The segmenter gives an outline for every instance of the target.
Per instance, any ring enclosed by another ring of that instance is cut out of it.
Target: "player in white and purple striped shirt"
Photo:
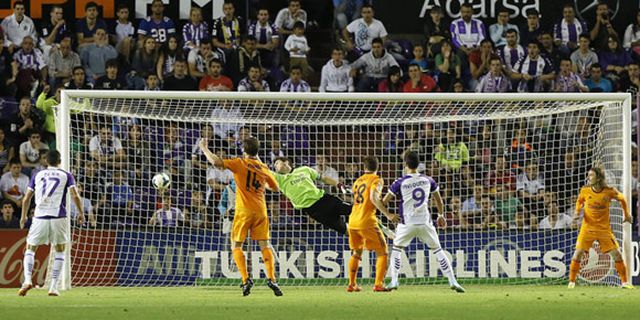
[[[461,293],[465,292],[464,288],[459,285],[456,279],[447,256],[441,247],[437,233],[432,220],[429,208],[429,198],[431,193],[438,209],[438,217],[437,222],[439,227],[446,227],[446,221],[444,217],[444,205],[440,195],[438,185],[432,178],[416,172],[420,162],[417,152],[409,151],[404,154],[404,163],[407,174],[401,178],[397,179],[389,188],[389,192],[385,195],[383,202],[386,206],[393,198],[399,202],[399,214],[401,220],[396,229],[396,234],[393,243],[391,275],[392,279],[387,288],[392,289],[397,289],[399,285],[398,276],[401,266],[401,256],[405,247],[409,246],[412,241],[416,237],[434,251],[442,272],[448,279],[451,289]]]
[[[182,29],[184,48],[185,50],[189,50],[193,49],[198,48],[200,44],[203,39],[210,39],[210,35],[209,28],[208,24],[202,20],[202,13],[200,8],[196,7],[192,7],[190,13],[190,21],[184,25]]]
[[[21,230],[25,226],[32,197],[35,195],[36,206],[33,221],[27,237],[27,246],[23,262],[24,274],[24,282],[18,294],[24,297],[32,287],[32,274],[34,263],[34,258],[37,246],[51,243],[55,248],[51,282],[49,290],[49,296],[59,296],[57,285],[63,267],[65,256],[65,246],[69,241],[69,234],[66,205],[67,199],[67,191],[69,191],[76,206],[79,210],[77,218],[78,225],[82,225],[85,221],[83,204],[77,191],[73,175],[59,168],[61,156],[57,150],[50,150],[47,154],[47,162],[49,166],[32,177],[26,194],[23,199],[20,224]]]

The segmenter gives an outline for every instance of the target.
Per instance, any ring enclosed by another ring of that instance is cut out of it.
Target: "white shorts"
[[[34,218],[27,237],[27,244],[32,246],[52,244],[54,245],[61,244],[65,244],[69,242],[69,232],[67,218],[45,219]]]
[[[440,244],[439,239],[437,233],[435,229],[432,225],[423,224],[411,225],[402,224],[398,224],[395,232],[396,234],[393,243],[394,246],[399,247],[406,247],[410,245],[414,238],[418,238],[422,242],[426,244],[430,249],[434,250],[440,248]]]

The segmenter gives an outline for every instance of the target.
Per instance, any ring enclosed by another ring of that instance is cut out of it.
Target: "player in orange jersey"
[[[615,199],[620,202],[624,212],[624,222],[631,222],[632,218],[629,212],[626,200],[623,194],[606,184],[605,173],[603,169],[599,167],[594,167],[588,171],[588,185],[581,189],[576,205],[576,209],[574,215],[574,222],[579,219],[581,210],[584,205],[584,213],[583,222],[577,240],[576,249],[572,258],[570,266],[570,272],[568,288],[571,289],[575,287],[575,281],[580,269],[580,262],[585,250],[589,250],[594,241],[598,241],[602,252],[610,254],[615,261],[615,267],[622,281],[622,288],[632,289],[634,288],[628,281],[626,267],[619,249],[619,245],[611,229],[610,222],[610,208],[611,200]]]
[[[381,194],[384,182],[377,174],[379,160],[371,155],[362,159],[365,166],[365,174],[356,180],[353,187],[354,201],[348,224],[349,245],[352,252],[349,262],[349,281],[348,292],[362,291],[356,282],[356,278],[362,254],[364,248],[377,254],[374,292],[385,292],[390,290],[384,287],[383,283],[387,269],[387,244],[376,217],[376,208],[379,210],[393,222],[399,222],[399,215],[390,213],[381,200]]]
[[[253,285],[252,279],[248,277],[245,256],[241,248],[249,232],[253,240],[257,240],[260,246],[267,273],[269,279],[267,283],[276,296],[282,296],[282,292],[277,284],[275,276],[275,265],[274,256],[269,242],[270,234],[265,198],[265,189],[268,188],[273,191],[278,192],[277,183],[268,168],[257,156],[260,144],[257,139],[251,137],[243,141],[244,153],[242,158],[223,160],[209,150],[206,139],[201,139],[199,146],[210,163],[221,169],[227,169],[233,172],[236,185],[236,208],[231,236],[233,247],[233,258],[242,277],[242,288],[244,296],[248,296]]]

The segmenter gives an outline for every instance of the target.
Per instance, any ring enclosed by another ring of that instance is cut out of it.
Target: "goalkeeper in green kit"
[[[320,175],[317,171],[309,167],[304,166],[292,169],[290,162],[287,158],[281,157],[275,159],[274,166],[277,171],[273,173],[281,192],[291,201],[295,209],[300,210],[321,224],[336,231],[341,234],[346,234],[347,229],[345,221],[341,216],[347,217],[351,212],[352,205],[343,201],[332,195],[327,194],[315,185],[315,181],[321,181],[326,184],[335,186],[344,193],[345,189],[342,184],[329,177]]]

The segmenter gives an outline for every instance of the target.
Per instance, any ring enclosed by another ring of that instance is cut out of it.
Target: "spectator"
[[[527,22],[525,26],[520,30],[522,30],[520,40],[520,44],[527,44],[533,41],[539,41],[539,35],[542,30],[539,23],[540,17],[540,13],[535,9],[528,9],[526,12]]]
[[[89,82],[85,80],[86,77],[85,72],[82,66],[78,66],[73,68],[72,74],[72,78],[68,82],[64,83],[64,89],[92,89],[93,85]]]
[[[187,145],[185,142],[180,130],[175,122],[170,122],[167,128],[164,128],[164,133],[162,139],[154,149],[157,150],[156,155],[159,159],[158,165],[163,166],[164,170],[170,172],[173,178],[173,182],[178,184],[179,186],[183,186],[185,177],[184,167],[187,151]]]
[[[257,42],[256,47],[260,55],[261,60],[264,66],[268,68],[277,65],[277,61],[275,61],[275,50],[277,49],[280,42],[279,35],[275,23],[269,22],[269,11],[265,8],[259,8],[257,16],[257,21],[251,23],[248,29],[248,36],[252,36],[256,38]]]
[[[448,40],[442,40],[440,47],[440,52],[436,56],[436,68],[438,71],[438,86],[447,92],[451,91],[454,82],[462,76],[462,63],[459,56],[453,53],[453,49]]]
[[[85,18],[77,20],[75,29],[79,52],[82,56],[83,47],[87,45],[92,44],[97,41],[95,37],[98,30],[104,30],[106,35],[107,25],[104,20],[98,18],[98,7],[97,3],[90,1],[85,4]],[[108,43],[101,39],[101,44]]]
[[[505,67],[508,73],[512,72],[513,68],[518,61],[528,54],[526,49],[518,43],[518,31],[511,29],[506,31],[506,44],[497,48],[497,53]]]
[[[96,161],[101,168],[120,168],[125,167],[127,156],[125,152],[120,139],[116,137],[114,137],[109,124],[105,123],[101,123],[99,130],[99,134],[90,139],[89,148],[90,156],[92,160]],[[115,182],[115,174],[114,176],[114,184]],[[119,170],[114,171],[119,173]]]
[[[559,70],[560,61],[564,58],[568,57],[568,53],[557,48],[554,42],[552,32],[548,31],[542,31],[540,38],[540,55],[550,61],[553,69],[557,73]]]
[[[240,46],[241,40],[246,34],[246,24],[243,18],[235,15],[235,7],[233,3],[225,1],[223,5],[223,11],[224,15],[213,21],[212,34],[214,48],[218,48],[227,54]]]
[[[360,54],[366,53],[372,50],[372,39],[381,38],[383,42],[387,40],[388,34],[382,22],[374,18],[374,10],[372,5],[366,4],[362,6],[361,13],[362,18],[357,19],[351,22],[343,31],[343,36],[347,43],[347,51],[355,50]],[[350,33],[354,35],[354,41],[352,41]]]
[[[182,50],[178,45],[178,39],[174,36],[170,36],[167,42],[161,46],[157,66],[157,74],[160,81],[162,81],[173,73],[174,67],[175,62],[179,59],[183,60],[186,59],[184,54]]]
[[[424,54],[425,54],[424,47],[422,44],[416,44],[413,48],[413,59],[408,63],[411,64],[418,64],[422,73],[429,73],[428,64]]]
[[[222,216],[223,220],[222,230],[221,230],[223,234],[228,234],[230,233],[235,211],[236,187],[234,178],[232,179],[228,185],[224,189],[221,195],[220,200],[218,206],[218,210]]]
[[[104,223],[109,223],[113,220],[118,220],[126,216],[133,216],[134,198],[133,190],[126,180],[121,170],[116,170],[112,172],[113,183],[106,186],[99,203],[98,207],[103,209],[100,215]]]
[[[34,40],[30,36],[26,36],[21,43],[21,49],[14,53],[13,58],[17,64],[18,72],[16,78],[17,92],[18,96],[30,95],[35,97],[35,91],[40,83],[46,83],[47,79],[48,69],[44,61],[42,52],[38,49],[34,47]]]
[[[310,92],[311,90],[309,85],[306,81],[302,80],[302,69],[299,65],[295,65],[290,68],[290,77],[284,81],[282,83],[280,87],[280,92]]]
[[[222,70],[222,62],[217,59],[213,59],[209,61],[208,74],[202,78],[199,84],[199,91],[233,91],[234,87],[231,79],[221,74]]]
[[[4,38],[5,42],[3,46],[7,47],[9,53],[12,54],[20,48],[25,38],[28,37],[33,41],[38,38],[35,26],[32,19],[25,15],[25,4],[21,1],[15,1],[13,4],[13,14],[4,18],[0,24],[0,26],[4,33]]]
[[[9,53],[8,48],[4,47],[5,42],[4,35],[0,29],[0,96],[15,96],[16,92],[16,86],[15,82],[19,71],[17,63],[13,59],[12,54]]]
[[[640,92],[640,65],[636,62],[631,62],[628,66],[628,78],[624,79],[623,83],[620,88],[622,91],[633,92]]]
[[[186,61],[178,58],[175,62],[173,75],[166,77],[163,84],[163,90],[172,90],[195,91],[198,89],[198,82],[194,78],[187,74],[187,65]]]
[[[135,47],[134,39],[136,32],[135,28],[129,18],[129,9],[125,3],[118,3],[117,16],[112,33],[115,37],[116,49],[118,53],[123,55],[126,61],[130,61],[130,57],[131,53]]]
[[[143,182],[148,178],[151,172],[151,162],[152,160],[149,142],[143,135],[141,126],[137,124],[133,124],[128,127],[128,133],[126,139],[122,142],[123,151],[127,156],[127,165],[129,176],[134,182],[134,186],[138,187],[142,186]]]
[[[262,70],[262,64],[259,52],[256,49],[256,39],[250,35],[245,38],[241,47],[231,53],[228,64],[228,73],[235,84],[248,75],[249,67],[253,65],[258,66]]]
[[[588,87],[591,92],[613,92],[613,87],[612,82],[608,79],[602,76],[602,69],[599,63],[595,63],[590,66],[590,78],[586,80],[584,84]]]
[[[608,49],[599,51],[598,54],[598,61],[605,72],[605,76],[617,84],[622,78],[627,76],[628,65],[632,62],[631,57],[628,52],[623,49],[619,42],[618,38],[615,36],[610,36],[608,39]]]
[[[289,52],[289,59],[291,67],[298,66],[302,69],[303,75],[306,78],[308,74],[308,69],[307,54],[310,50],[307,40],[304,34],[304,24],[301,22],[295,22],[294,27],[293,34],[288,37],[284,45],[285,49]]]
[[[465,164],[469,162],[470,158],[469,155],[469,151],[465,143],[460,140],[455,128],[449,128],[447,131],[447,135],[443,142],[439,144],[435,153],[434,158],[442,168],[443,168],[448,172],[459,172],[461,167]]]
[[[573,72],[573,68],[571,60],[567,58],[561,59],[560,67],[560,71],[557,76],[555,80],[554,89],[555,92],[588,92],[589,90],[582,82],[579,76]]]
[[[567,54],[569,54],[577,48],[579,34],[588,32],[586,24],[576,18],[575,10],[573,4],[565,4],[563,8],[563,19],[554,25],[554,44]]]
[[[508,92],[512,90],[511,81],[504,73],[502,69],[502,63],[499,58],[491,58],[489,65],[489,72],[481,77],[475,90],[477,92],[481,92],[498,93]]]
[[[481,217],[482,221],[482,225],[475,224],[475,228],[488,229],[504,229],[508,228],[508,224],[501,220],[501,216],[497,214],[495,209],[489,196],[486,195],[481,198],[480,203],[481,212],[479,216]]]
[[[440,52],[440,45],[443,40],[451,41],[451,34],[449,28],[449,24],[444,17],[444,15],[441,7],[437,6],[433,6],[430,11],[428,17],[425,17],[424,32],[427,42],[427,50],[426,57],[432,59]]]
[[[344,29],[350,22],[355,20],[359,18],[364,1],[362,0],[333,0],[334,12],[334,26],[337,30],[337,32]]]
[[[50,79],[49,84],[54,87],[58,84],[63,84],[71,80],[73,68],[81,66],[80,56],[71,50],[71,39],[66,38],[59,43],[59,49],[52,53],[50,58],[49,69]]]
[[[47,155],[49,151],[46,149],[43,149],[39,150],[39,159],[37,165],[31,170],[30,175],[31,178],[34,178],[38,172],[43,170],[47,168],[48,165],[47,160]]]
[[[389,67],[387,78],[379,83],[378,88],[378,92],[403,92],[404,86],[402,80],[402,76],[400,67],[396,66]]]
[[[510,10],[505,7],[500,7],[497,12],[497,22],[489,26],[489,31],[490,37],[496,47],[506,45],[506,32],[510,30],[514,30],[519,34],[519,30],[517,26],[509,23],[510,14]]]
[[[160,86],[160,82],[157,75],[155,74],[147,74],[145,77],[145,85],[143,90],[146,91],[159,91],[161,90]]]
[[[453,229],[466,228],[467,226],[466,220],[463,215],[461,211],[461,201],[459,196],[452,196],[450,200],[448,205],[449,209],[445,211],[445,217],[447,224],[447,229]]]
[[[573,222],[573,218],[569,215],[560,213],[558,207],[556,203],[552,203],[546,208],[547,216],[541,220],[538,226],[539,229],[548,230],[567,229],[572,227]]]
[[[48,97],[52,86],[45,85],[42,92],[38,97],[36,104],[37,108],[44,112],[45,116],[44,131],[43,141],[47,143],[55,143],[55,132],[56,132],[54,107],[60,105],[61,101],[61,91],[63,88],[63,84],[58,84],[54,90],[54,96]]]
[[[501,186],[507,188],[511,190],[515,190],[516,184],[516,177],[510,169],[508,168],[507,163],[505,156],[501,155],[497,155],[495,158],[495,162],[493,170],[490,171],[485,182],[485,186],[488,187],[492,194],[497,193],[498,187]]]
[[[386,53],[384,48],[382,39],[377,38],[372,41],[372,48],[371,52],[365,54],[356,60],[351,66],[351,70],[350,74],[355,77],[360,69],[364,67],[365,71],[360,77],[357,83],[357,91],[362,92],[375,92],[379,83],[385,79],[388,73],[389,68],[393,66],[398,66],[398,64],[392,55]]]
[[[528,210],[532,214],[536,214],[539,210],[543,208],[544,193],[545,189],[545,180],[542,174],[539,173],[538,164],[534,162],[529,162],[524,169],[524,172],[519,174],[517,177],[516,189],[519,195],[519,197],[524,203]]]
[[[230,170],[224,169],[220,169],[214,166],[208,166],[206,172],[207,186],[207,193],[213,191],[217,193],[222,192],[229,183],[234,179],[233,174]],[[218,149],[217,155],[226,157],[226,152],[222,149]]]
[[[36,131],[41,129],[45,118],[44,114],[39,110],[33,106],[29,97],[20,98],[18,112],[10,116],[7,120],[9,131],[6,133],[11,144],[15,147],[19,148],[21,143],[28,140],[30,132],[36,130]]]
[[[610,11],[607,2],[598,2],[596,9],[596,21],[593,28],[590,32],[590,37],[593,45],[595,49],[600,50],[605,50],[608,45],[608,38],[611,36],[615,36],[619,39],[618,35],[610,21]]]
[[[329,164],[329,156],[322,153],[317,153],[315,158],[316,162],[316,166],[312,168],[317,171],[321,177],[327,177],[332,179],[335,181],[339,181],[339,174],[337,170]]]
[[[118,54],[115,48],[108,43],[108,38],[105,29],[99,28],[95,30],[94,41],[86,45],[82,51],[81,49],[81,58],[83,66],[90,82],[95,83],[98,79],[106,74],[106,62],[117,58]]]
[[[200,129],[200,136],[193,145],[191,157],[193,182],[197,190],[204,190],[206,173],[208,166],[208,162],[202,151],[198,146],[198,145],[202,139],[206,140],[210,149],[213,150],[223,149],[224,150],[228,149],[228,142],[215,135],[213,126],[210,124],[203,124]]]
[[[547,59],[540,56],[540,44],[537,42],[532,42],[528,44],[528,54],[517,62],[511,75],[512,80],[519,80],[518,92],[543,92],[546,84],[552,80],[555,76],[551,62]]]
[[[472,78],[470,82],[470,88],[475,88],[480,77],[487,73],[489,70],[490,60],[493,58],[499,58],[499,56],[494,53],[494,49],[493,44],[490,39],[485,39],[481,41],[479,49],[471,52],[468,56],[469,65]]]
[[[140,21],[138,32],[138,48],[143,47],[144,38],[150,37],[155,40],[158,48],[167,41],[170,36],[176,34],[176,29],[173,20],[168,17],[164,16],[164,4],[162,0],[152,0],[151,7],[152,14],[145,19]]]
[[[41,33],[42,37],[40,43],[40,47],[43,51],[45,57],[45,61],[48,62],[48,57],[57,51],[57,46],[66,38],[71,40],[71,31],[67,26],[63,16],[63,8],[58,5],[52,5],[50,11],[50,18],[46,21],[42,21]]]
[[[15,156],[15,149],[7,139],[5,133],[5,129],[2,127],[0,127],[0,173],[7,172],[9,169],[9,160]]]
[[[218,52],[212,50],[211,41],[207,39],[203,39],[198,49],[190,50],[188,56],[189,74],[193,77],[199,79],[205,76],[207,72],[207,67],[210,60],[215,59],[219,60],[224,61],[224,57]]]
[[[183,40],[183,49],[187,51],[198,48],[202,42],[203,39],[211,39],[209,31],[209,27],[207,23],[203,21],[201,8],[197,7],[191,7],[190,12],[189,21],[184,25],[182,30]]]
[[[277,32],[281,35],[285,35],[287,36],[293,33],[293,29],[295,22],[303,22],[306,26],[307,18],[307,12],[301,9],[300,0],[289,0],[288,7],[280,10],[277,15],[275,20],[275,24],[277,28]]]
[[[636,14],[635,21],[628,26],[625,30],[623,44],[624,49],[628,50],[636,57],[640,57],[640,10],[638,10]]]
[[[472,18],[473,13],[473,9],[472,5],[468,3],[461,4],[460,10],[461,18],[455,20],[451,23],[450,28],[453,44],[457,51],[461,56],[461,61],[466,61],[469,54],[480,46],[481,41],[485,39],[485,28],[483,22],[480,20]]]
[[[83,187],[81,183],[76,183],[76,188],[82,202],[85,216],[89,219],[81,226],[73,225],[79,227],[85,227],[89,226],[94,229],[97,225],[97,222],[93,206],[90,200],[83,195]],[[78,209],[73,200],[70,207],[70,217],[71,222],[75,224],[77,220],[78,213]]]
[[[265,91],[270,91],[269,85],[266,81],[262,79],[261,72],[261,68],[255,65],[251,65],[248,72],[248,76],[241,80],[238,85],[238,91],[258,91],[256,92]]]
[[[581,34],[579,37],[579,49],[573,52],[570,57],[573,64],[573,71],[581,76],[582,80],[586,80],[590,74],[590,68],[592,64],[599,62],[598,57],[595,52],[590,49],[590,39],[588,34]]]
[[[95,88],[102,90],[123,90],[127,88],[127,86],[122,80],[118,78],[118,61],[115,59],[111,59],[106,62],[105,66],[106,74],[100,77],[96,81]]]
[[[344,58],[344,53],[341,47],[335,47],[332,51],[331,58],[323,67],[321,73],[321,79],[319,89],[318,87],[319,92],[352,92],[355,90],[353,84],[353,79],[350,75],[350,67],[348,63]]]
[[[50,148],[44,142],[43,144],[40,132],[36,131],[32,131],[29,135],[29,140],[24,142],[20,145],[19,152],[19,159],[22,167],[25,171],[25,173],[30,173],[32,169],[38,167],[40,163],[40,150],[47,150]]]
[[[520,200],[514,195],[513,191],[508,184],[506,185],[497,185],[496,190],[496,199],[494,203],[495,212],[500,219],[510,228],[523,228],[522,221],[526,210]]]
[[[209,223],[211,213],[203,198],[202,191],[194,191],[192,194],[192,198],[189,205],[184,208],[184,212],[185,220],[188,225],[193,228],[207,228],[210,222]]]
[[[132,62],[132,71],[127,75],[127,79],[132,89],[139,90],[144,88],[144,79],[147,74],[157,74],[158,54],[158,50],[156,50],[156,42],[151,38],[146,38],[144,41],[144,46],[135,52]]]
[[[480,224],[481,222],[479,218],[481,211],[481,200],[484,196],[484,191],[481,185],[478,184],[473,187],[473,194],[463,201],[462,205],[461,212],[465,219],[467,221],[471,224]]]
[[[527,130],[522,128],[518,128],[515,133],[515,137],[512,139],[510,147],[506,154],[510,158],[508,158],[511,165],[514,169],[524,166],[526,162],[534,158],[535,156],[534,150],[527,140]]]
[[[19,229],[20,227],[19,219],[15,215],[16,207],[14,203],[9,200],[4,199],[0,204],[1,205],[0,212],[2,214],[2,218],[0,220],[0,229]]]
[[[411,64],[408,68],[409,80],[403,85],[403,92],[435,92],[440,91],[435,81],[428,75],[422,73],[418,64]]]
[[[29,177],[21,172],[22,170],[22,166],[19,159],[15,158],[10,161],[10,170],[2,175],[0,179],[0,190],[4,199],[13,202],[18,208],[22,208],[22,200],[27,190],[29,183]]]

